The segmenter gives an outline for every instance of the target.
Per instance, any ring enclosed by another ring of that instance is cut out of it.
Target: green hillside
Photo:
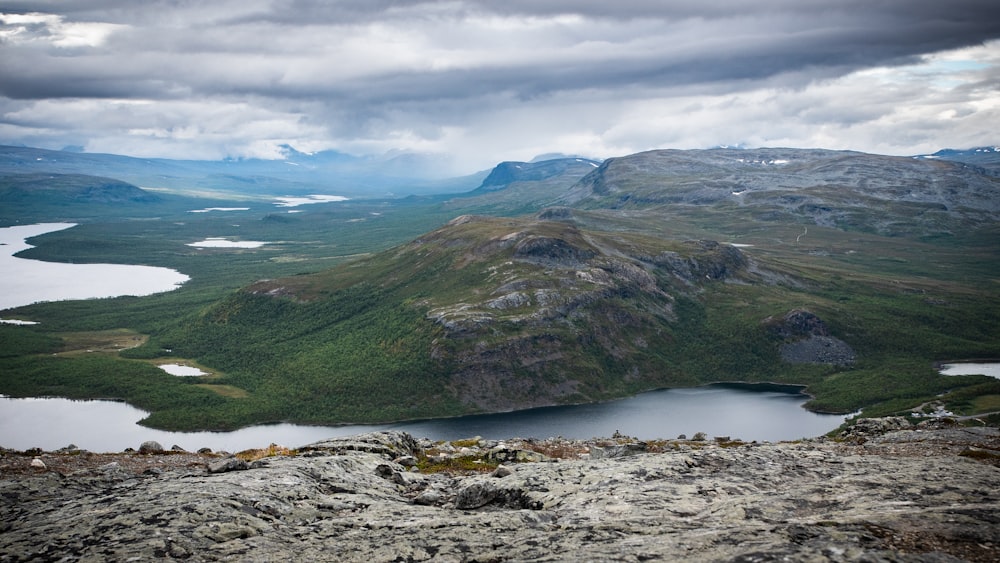
[[[94,305],[91,328],[139,328],[150,337],[144,345],[107,358],[30,360],[20,355],[4,364],[24,371],[17,377],[0,377],[0,392],[121,397],[154,412],[145,424],[174,429],[230,428],[275,420],[311,423],[379,422],[602,400],[655,388],[723,381],[768,381],[806,385],[815,398],[809,407],[830,412],[900,413],[938,399],[964,414],[987,412],[1000,394],[1000,381],[980,376],[944,377],[934,370],[935,361],[1000,357],[1000,244],[998,179],[974,168],[946,162],[838,152],[784,149],[720,151],[656,151],[595,163],[573,160],[554,166],[521,167],[507,162],[487,188],[450,198],[364,207],[366,222],[354,222],[346,205],[338,215],[305,214],[283,220],[240,221],[239,229],[280,234],[285,246],[211,261],[161,241],[162,259],[174,267],[196,266],[192,289],[203,279],[258,279],[236,291],[220,288],[160,298],[157,322],[141,319],[141,307],[126,306],[129,315]],[[194,361],[214,374],[197,380],[159,375],[151,361]],[[44,329],[16,332],[0,328],[0,336],[19,339],[13,348],[42,351],[56,347]],[[350,233],[352,248],[381,250],[332,266],[309,256],[325,256]],[[453,220],[406,243],[386,248],[410,229],[446,218]]]
[[[411,243],[323,273],[257,282],[174,329],[157,335],[142,352],[194,358],[227,374],[217,382],[249,391],[250,398],[240,401],[245,415],[220,416],[220,423],[275,419],[315,423],[372,422],[601,400],[665,386],[686,386],[715,381],[775,381],[809,385],[817,409],[839,412],[913,407],[951,389],[976,385],[995,390],[998,385],[981,377],[945,378],[931,368],[937,359],[995,356],[1000,346],[1000,335],[991,320],[1000,315],[1000,307],[990,290],[944,280],[901,276],[890,259],[891,280],[861,260],[850,269],[835,260],[809,260],[785,250],[741,249],[712,241],[677,241],[643,234],[578,228],[571,216],[558,220],[463,217]],[[805,358],[784,359],[797,346],[806,350]],[[162,412],[150,422],[180,425]],[[837,245],[838,231],[816,233]],[[822,356],[832,346],[841,346],[839,356]],[[941,261],[960,257],[938,251]],[[871,246],[880,240],[871,235],[863,241]],[[936,249],[924,244],[924,259]]]

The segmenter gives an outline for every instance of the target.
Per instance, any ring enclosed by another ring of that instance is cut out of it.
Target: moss
[[[987,461],[996,464],[1000,464],[1000,452],[971,447],[957,454],[960,456],[983,461]]]
[[[477,438],[472,438],[468,439],[456,440],[449,442],[452,446],[457,448],[468,447],[474,447],[478,445],[479,439]]]
[[[425,456],[418,459],[417,468],[423,473],[468,473],[472,472],[479,473],[487,473],[491,472],[497,468],[499,464],[493,461],[487,460],[480,456],[465,456],[441,458],[430,458]]]
[[[245,461],[250,462],[269,457],[284,456],[293,456],[297,454],[296,450],[290,449],[280,445],[272,444],[266,448],[245,450],[235,454],[236,457]]]

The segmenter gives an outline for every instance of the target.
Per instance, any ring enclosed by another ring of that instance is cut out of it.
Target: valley
[[[292,193],[277,179],[258,182],[254,191],[211,190],[212,197],[194,197],[173,180],[152,198],[138,197],[132,186],[118,186],[129,198],[88,190],[87,169],[63,180],[75,196],[55,199],[22,181],[3,204],[2,223],[72,221],[77,227],[36,237],[21,257],[57,262],[139,264],[175,269],[191,279],[173,291],[142,297],[40,303],[3,312],[0,316],[39,322],[35,325],[0,325],[0,394],[122,399],[152,414],[141,424],[171,430],[224,430],[271,422],[311,424],[377,423],[600,401],[661,388],[686,387],[721,381],[805,384],[813,411],[883,416],[938,400],[956,413],[975,416],[1000,395],[1000,381],[980,375],[942,377],[933,364],[957,358],[1000,358],[1000,244],[1000,180],[981,164],[798,149],[655,151],[597,162],[580,159],[501,164],[474,189],[452,192],[454,182],[409,198],[364,195],[287,209],[273,202]],[[137,346],[89,354],[57,353],[87,345],[69,335],[135,334]],[[209,382],[165,374],[154,365],[179,359],[195,362],[220,375]],[[196,247],[191,243],[226,239],[230,247]],[[114,168],[102,166],[101,187]],[[189,184],[209,187],[207,176]]]

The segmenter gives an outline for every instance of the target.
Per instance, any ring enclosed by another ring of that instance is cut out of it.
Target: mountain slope
[[[414,242],[351,265],[318,274],[258,282],[160,340],[163,347],[227,371],[230,383],[289,408],[280,418],[311,421],[372,421],[469,412],[485,412],[609,398],[665,385],[697,383],[698,379],[671,366],[669,349],[680,336],[676,302],[704,280],[771,283],[738,249],[709,242],[674,243],[650,238],[583,231],[564,221],[498,219],[464,216]],[[762,362],[778,360],[777,345],[761,350]]]
[[[154,336],[145,353],[192,358],[227,374],[218,381],[247,391],[249,398],[216,410],[200,424],[222,427],[266,420],[318,423],[386,421],[602,400],[658,387],[695,385],[713,381],[773,381],[806,384],[817,397],[814,408],[844,412],[905,397],[917,402],[956,388],[982,384],[981,378],[942,378],[930,366],[935,359],[984,355],[1000,349],[1000,334],[988,321],[1000,308],[988,290],[897,276],[890,282],[863,264],[852,269],[824,259],[758,249],[746,250],[708,240],[672,240],[652,234],[589,228],[606,215],[554,208],[531,218],[462,217],[408,244],[325,272],[258,282],[172,330]],[[150,417],[148,424],[177,427],[192,424],[175,413],[161,412]]]

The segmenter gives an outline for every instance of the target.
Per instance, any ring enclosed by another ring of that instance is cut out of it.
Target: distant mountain
[[[579,159],[597,162],[601,161],[575,154],[553,153],[546,153],[544,154],[537,155],[528,162],[535,163],[549,160],[568,159]]]
[[[74,203],[99,204],[150,203],[160,201],[159,197],[136,186],[115,179],[75,174],[22,174],[0,177],[0,202],[4,203],[23,202],[57,204]]]
[[[61,219],[128,214],[139,212],[146,213],[163,201],[161,197],[128,183],[111,178],[74,174],[29,173],[0,176],[0,221],[13,224],[23,221]]]
[[[946,160],[968,164],[980,167],[992,175],[996,176],[1000,176],[1000,147],[996,146],[987,146],[961,150],[951,149],[943,149],[930,155],[921,155],[913,158],[932,159],[939,159]]]
[[[576,173],[588,173],[599,166],[600,162],[579,158],[560,158],[533,162],[503,162],[494,167],[478,188],[479,191],[490,191],[502,189],[516,182],[536,182],[558,176]]]
[[[450,178],[440,171],[440,162],[434,158],[406,153],[390,154],[379,157],[356,157],[332,151],[326,151],[312,154],[300,152],[289,146],[283,148],[284,160],[247,159],[210,161],[133,158],[119,155],[56,151],[23,147],[0,146],[0,175],[23,174],[80,174],[114,178],[145,187],[163,188],[187,192],[232,192],[248,196],[296,195],[314,193],[345,195],[350,197],[444,193],[472,190],[483,177],[476,174],[467,178]]]

